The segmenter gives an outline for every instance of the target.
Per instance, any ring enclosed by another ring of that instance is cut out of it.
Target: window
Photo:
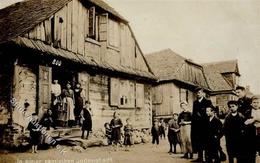
[[[121,108],[135,108],[135,106],[141,108],[144,106],[144,88],[143,84],[136,84],[136,83],[132,81],[119,79],[115,78],[111,78],[110,81],[110,105],[113,106],[117,106]]]
[[[120,27],[119,23],[113,20],[109,19],[108,23],[109,21],[108,41],[109,45],[115,47],[119,47],[120,45]]]
[[[188,90],[181,88],[179,90],[179,96],[180,102],[184,102],[182,101],[190,102],[188,101],[189,97]]]
[[[86,31],[87,29],[87,37],[95,40],[98,40],[98,16],[96,16],[96,12],[95,7],[91,7],[88,11],[88,25]]]

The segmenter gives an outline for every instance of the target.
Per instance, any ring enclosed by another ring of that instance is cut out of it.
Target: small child
[[[105,123],[104,125],[105,129],[105,135],[107,139],[108,145],[111,145],[112,144],[111,139],[111,133],[112,131],[110,127],[109,123]]]
[[[128,146],[129,148],[132,144],[132,140],[131,142],[132,137],[133,127],[131,124],[130,118],[127,118],[126,121],[127,124],[124,126],[124,144],[126,148],[126,149],[124,150],[129,151],[129,150]]]
[[[173,153],[177,154],[176,149],[177,144],[179,144],[181,148],[180,133],[180,127],[178,123],[178,114],[176,113],[174,113],[172,118],[168,123],[168,139],[170,146],[169,154]],[[172,149],[172,145],[173,147],[173,152]]]
[[[38,117],[36,113],[33,113],[32,116],[32,120],[29,122],[28,127],[27,127],[30,132],[30,142],[32,145],[32,153],[37,153],[37,147],[40,141],[41,135],[41,131],[35,126],[38,126],[39,120],[38,122]]]
[[[152,138],[152,144],[155,144],[155,142],[158,146],[159,144],[159,134],[160,136],[159,128],[159,124],[157,119],[155,119],[151,130]]]
[[[113,115],[113,119],[111,120],[110,125],[112,130],[111,135],[112,144],[114,148],[114,151],[118,151],[118,146],[120,145],[121,137],[121,128],[123,125],[121,118],[120,120],[120,116],[119,112],[115,111]]]

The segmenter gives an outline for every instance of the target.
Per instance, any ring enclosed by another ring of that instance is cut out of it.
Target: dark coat
[[[253,123],[249,125],[245,125],[243,134],[242,135],[242,139],[241,144],[242,146],[240,155],[242,159],[247,160],[249,158],[255,158],[256,156],[256,128]],[[252,110],[251,106],[245,113],[247,117],[246,118],[245,116],[246,120],[251,118]]]
[[[159,126],[157,126],[153,125],[151,131],[152,136],[155,137],[159,137],[160,133],[159,128]]]
[[[84,109],[83,112],[84,122],[83,120],[82,130],[92,131],[92,118],[90,112],[86,109]]]
[[[222,123],[218,118],[214,117],[211,121],[209,119],[207,123],[208,123],[207,130],[206,147],[207,156],[210,158],[219,158],[218,153],[220,146],[220,140],[223,135],[223,130]]]
[[[74,90],[75,101],[75,105],[74,114],[76,117],[80,116],[80,114],[83,108],[83,98],[81,96],[82,88],[78,88]]]
[[[207,132],[206,127],[207,129],[207,124],[208,118],[206,114],[206,108],[212,105],[212,103],[211,101],[204,98],[203,98],[201,102],[200,102],[197,100],[194,101],[193,105],[192,118],[191,131],[191,135],[192,147],[194,151],[194,152],[198,152],[198,150],[205,149],[205,143]]]
[[[29,122],[27,129],[30,131],[30,143],[33,145],[38,145],[40,143],[41,135],[41,131],[40,131],[38,127],[37,129],[37,125],[34,125],[36,124],[38,123],[38,120],[37,120],[35,124],[31,123],[33,122]]]
[[[112,129],[111,136],[111,140],[115,142],[119,142],[121,139],[121,128],[123,125],[122,120],[120,118],[116,119],[113,118],[110,123],[110,125]]]
[[[232,116],[230,112],[226,117],[224,122],[223,131],[226,141],[226,146],[228,155],[235,157],[237,157],[239,154],[239,149],[241,149],[242,136],[244,132],[244,127],[245,127],[244,123],[245,119],[243,115],[240,113],[239,112],[236,116]]]
[[[246,97],[240,98],[238,100],[238,112],[240,112],[243,116],[248,118],[251,117],[251,110],[250,112],[251,108],[251,102],[252,102],[251,98],[249,98],[245,96]]]

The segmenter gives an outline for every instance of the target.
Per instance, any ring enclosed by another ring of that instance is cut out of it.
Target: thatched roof
[[[0,43],[6,42],[27,32],[33,28],[39,23],[43,21],[65,6],[67,3],[71,1],[72,0],[24,0],[26,1],[19,2],[0,10],[0,28],[1,26],[0,35]],[[84,0],[96,5],[100,7],[102,9],[108,12],[125,22],[127,22],[127,20],[102,0]]]
[[[204,75],[202,66],[191,61],[192,60],[187,60],[187,59],[174,52],[170,49],[166,49],[161,51],[145,55],[146,58],[154,74],[158,77],[160,81],[168,81],[175,80],[189,84],[195,86],[199,86],[205,88],[209,88]]]

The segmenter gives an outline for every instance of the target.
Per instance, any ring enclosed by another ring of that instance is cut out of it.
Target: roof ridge
[[[230,62],[238,62],[238,59],[231,59],[229,60],[216,61],[212,62],[201,63],[201,65],[205,66],[215,64],[220,64]]]

